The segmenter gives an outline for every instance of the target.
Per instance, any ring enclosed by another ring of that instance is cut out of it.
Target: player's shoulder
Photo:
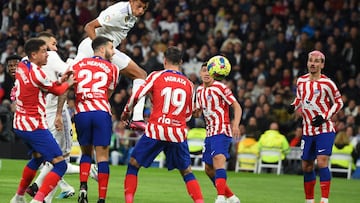
[[[217,81],[215,80],[211,86],[216,88],[225,89],[228,87],[223,83],[219,81]]]
[[[48,55],[48,59],[51,57],[59,57],[58,53],[55,51],[49,51],[51,50],[47,51]]]
[[[110,6],[105,10],[103,11],[107,12],[111,12],[115,14],[113,15],[122,15],[126,14],[126,16],[129,12],[129,8],[130,6],[128,1],[124,2],[119,2],[114,4]]]
[[[329,84],[329,83],[334,86],[335,86],[335,82],[330,78],[323,74],[321,74],[321,76],[319,80],[321,82],[323,82]]]
[[[324,74],[321,74],[320,77],[321,80],[331,80],[329,77]]]
[[[310,74],[308,73],[306,74],[305,74],[301,76],[298,77],[297,82],[302,82],[306,81],[310,79]]]

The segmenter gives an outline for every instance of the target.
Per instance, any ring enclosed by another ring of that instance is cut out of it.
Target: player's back
[[[193,102],[193,83],[180,72],[169,70],[164,70],[151,74],[149,78],[154,77],[149,81],[152,83],[152,99],[153,107],[149,120],[149,124],[146,130],[151,134],[150,137],[155,137],[164,140],[176,142],[180,142],[185,139],[186,131],[186,122],[191,118]],[[165,131],[158,131],[159,127]]]
[[[102,59],[99,57],[95,57],[91,58],[86,58],[82,60],[78,63],[73,66],[75,80],[78,82],[74,84],[75,95],[76,97],[75,103],[76,107],[76,113],[82,112],[102,110],[103,111],[110,112],[110,105],[108,101],[108,90],[110,89],[114,90],[118,79],[119,71],[117,67],[106,60]]]

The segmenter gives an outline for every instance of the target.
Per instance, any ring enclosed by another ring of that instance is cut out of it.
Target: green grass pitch
[[[242,172],[238,173],[231,171],[228,174],[228,184],[235,194],[240,197],[242,203],[304,203],[304,198],[303,191],[302,176],[292,175],[256,174]],[[169,171],[165,169],[153,168],[142,168],[139,173],[139,182],[137,192],[135,198],[135,203],[191,203],[192,201],[188,195],[183,181],[177,170]],[[23,167],[27,162],[23,160],[13,160],[3,159],[0,171],[0,203],[8,203],[16,191]],[[341,178],[333,178],[330,196],[330,203],[360,203],[360,180],[349,180]],[[126,170],[126,166],[111,166],[110,171],[110,179],[107,196],[107,203],[119,203],[124,202],[123,191],[123,185],[124,175]],[[204,197],[206,203],[214,202],[216,195],[216,191],[203,171],[195,171],[194,173],[199,181]],[[97,199],[97,183],[93,180],[89,178],[89,203],[96,203]],[[70,175],[65,175],[65,180],[77,189],[79,185],[77,173]],[[54,199],[53,203],[72,203],[77,202],[77,195],[68,199]],[[320,198],[320,193],[319,182],[316,183],[316,203]],[[28,203],[32,198],[27,196]]]

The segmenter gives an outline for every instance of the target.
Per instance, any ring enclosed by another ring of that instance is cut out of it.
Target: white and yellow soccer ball
[[[207,63],[207,68],[210,76],[216,80],[221,80],[228,76],[231,70],[231,65],[229,61],[226,57],[220,55],[216,55],[209,59]]]

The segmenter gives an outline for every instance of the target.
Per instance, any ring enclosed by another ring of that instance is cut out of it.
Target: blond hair
[[[350,142],[349,136],[347,135],[345,131],[342,131],[338,132],[335,138],[334,144],[337,145],[348,145]]]

